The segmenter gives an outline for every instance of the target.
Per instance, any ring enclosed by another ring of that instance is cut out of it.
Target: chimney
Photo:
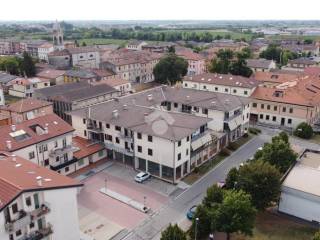
[[[124,104],[123,107],[124,110],[127,110],[128,108],[126,104]]]
[[[190,100],[190,96],[188,94],[186,97],[187,102],[188,101]]]
[[[12,161],[15,162],[16,162],[16,155],[13,154],[12,157]]]
[[[7,149],[10,150],[11,150],[12,146],[11,142],[12,141],[8,140],[6,142]]]
[[[46,123],[45,126],[44,131],[45,129],[45,134],[48,134],[49,133],[48,126],[50,124]]]
[[[42,178],[43,177],[40,176],[36,177],[37,183],[37,185],[41,187],[42,185]]]
[[[11,131],[14,132],[16,131],[16,126],[15,125],[11,125]]]
[[[118,118],[119,114],[118,110],[113,110],[112,113],[112,117],[114,118]]]
[[[154,95],[151,94],[147,95],[147,97],[148,101],[152,101],[153,100],[153,96]]]

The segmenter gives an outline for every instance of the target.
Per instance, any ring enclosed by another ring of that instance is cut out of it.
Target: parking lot
[[[148,180],[141,184],[134,181],[134,177],[138,173],[133,169],[120,164],[114,163],[108,165],[105,169],[83,180],[84,186],[78,197],[80,225],[81,231],[97,240],[104,239],[108,239],[124,229],[130,230],[135,227],[150,215],[158,211],[169,199],[169,195],[175,191],[178,187],[154,178]],[[125,204],[107,196],[98,191],[105,186],[109,189],[141,203],[145,203],[147,207],[151,208],[150,212],[146,214],[139,211]]]

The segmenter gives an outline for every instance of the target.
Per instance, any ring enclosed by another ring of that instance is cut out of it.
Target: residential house
[[[132,40],[128,42],[126,46],[126,49],[133,50],[142,50],[142,47],[148,44],[146,43],[148,42],[136,40]]]
[[[75,171],[75,166],[77,162],[73,157],[73,153],[74,149],[72,145],[72,139],[74,130],[70,125],[54,114],[42,116],[13,125],[9,126],[0,126],[0,133],[1,137],[0,142],[0,151],[6,151],[28,160],[34,163],[65,175],[69,174]]]
[[[37,73],[36,76],[37,77],[44,79],[46,79],[50,81],[50,85],[54,85],[63,84],[64,82],[64,76],[63,76],[65,72],[64,70],[59,70],[47,68]]]
[[[10,124],[17,124],[22,122],[28,120],[41,116],[51,114],[53,113],[53,110],[52,103],[46,101],[34,99],[32,98],[26,98],[8,105],[0,107],[0,113],[2,116],[6,116],[11,120],[7,123]]]
[[[310,67],[314,67],[318,66],[318,63],[315,61],[311,59],[302,57],[297,59],[289,60],[287,66],[283,67],[282,69],[290,70],[303,71],[304,71],[304,68]]]
[[[265,87],[275,87],[281,84],[291,81],[299,81],[299,80],[302,76],[299,72],[293,71],[295,72],[278,72],[280,71],[275,72],[271,71],[273,72],[256,72],[253,77],[254,77],[254,79],[258,81],[260,84],[261,85]]]
[[[187,75],[190,76],[201,74],[206,72],[206,59],[201,55],[197,53],[193,52],[193,50],[186,48],[178,47],[180,48],[176,48],[176,55],[183,58],[184,59],[188,62],[188,70]]]
[[[10,85],[9,90],[9,95],[24,98],[33,96],[35,90],[50,87],[50,80],[37,77],[32,77],[34,78],[20,78],[12,80],[9,84]]]
[[[54,51],[54,47],[53,44],[49,43],[45,43],[41,45],[38,48],[38,58],[43,61],[46,62],[50,61],[48,59],[48,54]]]
[[[64,78],[64,83],[84,82],[88,82],[88,83],[97,81],[99,78],[95,73],[89,70],[83,69],[78,69],[76,70],[68,70],[63,74]]]
[[[35,98],[51,102],[53,103],[53,108],[55,113],[67,122],[71,123],[70,116],[65,113],[79,108],[84,107],[101,102],[109,100],[116,97],[121,94],[115,89],[105,84],[95,86],[90,84],[86,82],[77,82],[75,83],[70,83],[61,85],[53,86],[49,88],[44,89],[40,89],[35,92]]]
[[[246,59],[247,67],[248,67],[254,72],[262,71],[263,72],[268,72],[272,69],[276,69],[276,62],[272,60],[262,59]]]
[[[117,78],[111,78],[107,79],[94,82],[91,84],[93,85],[108,84],[106,85],[110,86],[119,91],[120,95],[124,95],[129,93],[133,91],[132,90],[131,83],[128,81],[123,79]]]
[[[147,45],[143,45],[142,47],[142,51],[143,50],[156,53],[164,53],[168,52],[168,50],[172,47],[176,46],[176,44],[171,42],[157,42],[155,43],[148,43]]]
[[[0,71],[0,85],[6,94],[9,90],[9,86],[8,86],[10,82],[14,80],[19,78],[18,76],[12,75],[8,73]]]
[[[228,94],[237,96],[246,97],[250,97],[253,92],[259,83],[253,78],[249,78],[227,74],[207,73],[193,76],[188,76],[184,77],[182,86],[185,88],[200,90]]]
[[[42,167],[40,167],[29,161],[17,156],[12,156],[5,151],[0,154],[1,159],[0,164],[0,189],[2,190],[0,196],[1,201],[0,208],[0,240],[7,240],[34,239],[57,239],[80,240],[80,235],[78,217],[77,194],[83,185],[75,180],[61,175]]]

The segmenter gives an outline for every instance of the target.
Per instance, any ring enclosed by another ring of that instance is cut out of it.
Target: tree
[[[207,189],[207,193],[204,199],[203,200],[203,204],[208,207],[209,207],[215,204],[216,203],[221,203],[223,200],[223,190],[215,184],[214,185],[210,187]]]
[[[248,66],[247,68],[246,60],[243,58],[237,58],[239,59],[235,62],[231,64],[229,72],[234,75],[238,75],[246,77],[250,77],[252,75],[252,71]]]
[[[75,39],[74,44],[77,48],[78,46],[79,48],[79,44],[77,40],[76,41]]]
[[[216,229],[216,220],[217,222],[216,214],[218,207],[218,205],[208,207],[202,204],[199,204],[196,210],[195,216],[193,219],[192,225],[190,229],[190,235],[191,235],[193,239],[195,235],[195,230],[197,227],[197,237],[201,239],[201,238],[205,238],[210,232],[214,232]],[[197,223],[196,219],[198,219]]]
[[[252,203],[254,207],[260,210],[263,210],[270,206],[275,201],[278,199],[281,185],[280,180],[281,176],[279,170],[275,167],[271,165],[267,162],[263,162],[262,160],[252,161],[239,168],[236,188],[240,189],[249,194],[250,194]]]
[[[313,134],[313,130],[311,126],[307,123],[305,122],[303,122],[299,124],[296,128],[294,132],[294,135],[301,138],[305,139],[309,139],[312,138]]]
[[[209,71],[213,73],[218,73],[225,74],[229,73],[230,66],[231,64],[231,60],[234,56],[234,55],[233,51],[229,50],[221,50],[223,49],[219,50],[217,54],[217,58],[213,59],[210,64],[209,67]]]
[[[270,60],[274,60],[278,63],[280,63],[281,49],[280,47],[274,44],[270,44],[267,49],[263,51],[260,53],[260,57],[263,58]]]
[[[83,47],[87,46],[86,42],[84,41],[83,41],[81,46]]]
[[[319,231],[315,233],[312,239],[313,240],[320,240],[320,231]]]
[[[188,62],[182,58],[177,56],[176,54],[170,53],[165,57],[164,58],[163,57],[155,67],[153,71],[155,77],[155,81],[156,81],[163,84],[174,84],[182,79],[182,77],[186,75],[188,70]]]
[[[236,186],[235,185],[238,180],[238,175],[239,175],[238,171],[236,167],[235,167],[231,169],[230,170],[226,178],[226,188],[229,189],[234,189]]]
[[[22,74],[28,76],[26,77],[31,77],[35,75],[36,74],[36,70],[35,65],[31,56],[26,52],[23,53],[23,58],[21,62],[20,63],[20,70]]]
[[[276,141],[274,140],[278,137],[286,143],[289,143],[289,137],[287,133],[283,131],[277,136],[273,137],[273,141]]]
[[[175,53],[175,47],[174,46],[170,46],[168,49],[168,52],[171,53]]]
[[[313,40],[311,39],[305,39],[304,42],[304,44],[313,44]]]
[[[286,142],[279,137],[278,138],[277,136],[272,138],[272,142],[270,143],[266,143],[263,148],[262,150],[257,151],[254,157],[255,160],[261,159],[263,161],[268,162],[278,168],[278,170],[282,173],[286,172],[289,167],[296,161],[297,155],[291,148],[290,143]]]
[[[186,234],[177,224],[173,225],[170,224],[161,234],[161,236],[160,240],[185,240],[187,239],[187,235]]]
[[[239,191],[233,190],[229,190],[225,192],[223,201],[220,206],[218,211],[217,218],[217,230],[227,233],[227,240],[230,240],[230,234],[236,232],[240,232],[246,235],[252,235],[252,230],[254,226],[255,217],[256,211],[254,207],[252,206],[251,201],[250,195],[246,193],[241,190]]]

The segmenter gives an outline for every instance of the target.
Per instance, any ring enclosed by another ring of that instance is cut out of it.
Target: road
[[[174,199],[154,216],[147,219],[123,239],[128,240],[156,240],[160,239],[161,231],[169,225],[169,223],[176,223],[185,218],[185,214],[191,206],[198,204],[202,201],[208,187],[217,182],[224,179],[231,168],[235,166],[239,166],[242,162],[253,156],[257,149],[267,142],[271,140],[271,136],[275,135],[279,131],[270,129],[265,131],[251,140],[219,164],[201,179],[176,198]]]

